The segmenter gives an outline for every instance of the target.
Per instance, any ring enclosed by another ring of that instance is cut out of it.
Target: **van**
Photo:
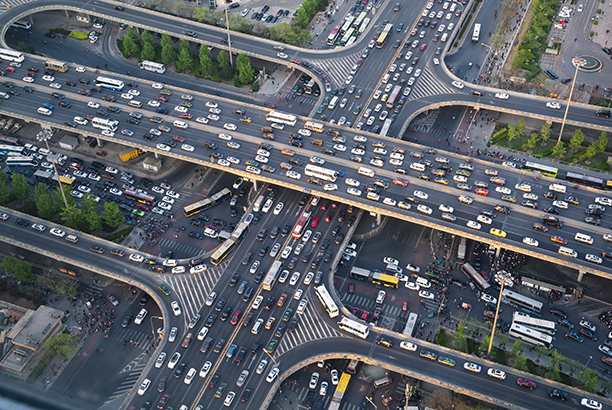
[[[431,283],[430,281],[426,279],[421,277],[417,277],[415,281],[418,286],[425,288],[429,288],[431,287]]]
[[[423,164],[419,163],[413,163],[410,165],[410,169],[421,172],[424,172],[426,168],[427,167]]]
[[[549,190],[565,194],[566,192],[567,187],[563,185],[557,184],[553,184],[549,185]]]
[[[591,236],[577,232],[574,239],[577,241],[585,243],[592,245],[593,243],[593,239]]]
[[[74,235],[71,234],[66,236],[66,240],[72,243],[77,243],[78,239],[79,238],[75,235]]]
[[[559,247],[558,253],[562,255],[569,256],[573,258],[577,258],[577,252],[570,248],[565,247],[561,246],[562,247]]]
[[[382,83],[387,84],[390,77],[390,74],[387,73],[383,78],[382,81]]]
[[[257,335],[262,326],[264,322],[265,321],[261,318],[259,318],[254,325],[251,331],[251,333]]]
[[[50,154],[50,151],[45,148],[42,148],[38,150],[38,152],[40,155],[47,156]]]
[[[209,228],[205,228],[204,233],[205,236],[215,239],[218,237],[218,233],[214,230]]]
[[[367,195],[367,199],[369,199],[375,201],[379,201],[380,197],[379,195],[373,192],[368,192]]]
[[[602,264],[603,260],[598,256],[591,254],[586,254],[585,256],[585,260],[595,263],[600,264]]]
[[[382,291],[379,291],[377,296],[376,303],[377,304],[383,304],[383,303],[385,299],[386,293],[384,290],[380,290]]]
[[[52,111],[48,109],[43,107],[39,107],[37,111],[38,113],[43,115],[50,116],[52,115]]]
[[[328,106],[329,109],[333,110],[338,102],[339,98],[338,96],[334,96],[330,102]]]
[[[563,223],[562,222],[558,217],[550,215],[546,215],[542,217],[542,222],[546,224],[554,226],[558,228],[562,228],[563,227]]]
[[[358,173],[362,175],[370,177],[374,177],[375,175],[374,171],[370,169],[364,167],[360,167],[358,170]]]
[[[262,133],[273,133],[273,129],[270,127],[262,127],[261,130]]]
[[[179,120],[175,120],[173,124],[174,126],[179,128],[186,129],[188,128],[188,124],[185,122]]]
[[[143,104],[141,102],[134,100],[130,100],[128,103],[129,106],[134,107],[141,108]]]
[[[387,264],[386,269],[385,267],[386,271],[387,271],[393,274],[401,274],[403,271],[404,270],[397,265],[393,264]]]
[[[177,260],[175,259],[167,259],[163,261],[163,266],[172,267],[176,267],[178,264]]]

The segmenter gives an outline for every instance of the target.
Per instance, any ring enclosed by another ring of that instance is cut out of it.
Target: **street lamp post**
[[[151,330],[152,328],[153,337],[153,341],[156,342],[157,340],[156,334],[155,332],[155,328],[153,324],[153,319],[159,319],[163,321],[164,318],[159,316],[150,316]],[[161,338],[161,334],[157,337]]]
[[[229,50],[230,66],[233,66],[232,50],[230,33],[229,24],[229,19],[228,14],[227,3],[228,2],[224,1],[225,14],[226,20],[226,27],[227,35]]]
[[[494,339],[495,331],[498,317],[502,298],[503,290],[505,282],[505,278],[504,277],[501,281],[500,293],[499,293],[496,311],[493,326],[491,333],[489,344],[487,352],[487,359],[489,359]]]
[[[49,153],[48,157],[50,158],[50,162],[52,163],[55,175],[57,179],[62,197],[66,208],[68,208],[67,200],[60,180],[60,176],[57,170],[56,163],[55,159],[53,158],[52,153],[49,146],[48,141],[52,136],[51,130],[42,130],[37,134],[36,139],[39,141],[44,141],[46,145],[47,149]]]
[[[592,356],[589,356],[589,358],[583,369],[586,369],[587,368],[589,364],[592,359]]]
[[[567,101],[566,108],[563,119],[557,143],[560,143],[566,120],[569,109],[577,75],[579,68],[586,65],[586,61],[581,58],[573,58],[572,63],[576,68],[571,87],[569,96]]]

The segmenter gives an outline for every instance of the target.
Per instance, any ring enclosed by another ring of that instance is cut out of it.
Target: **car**
[[[464,88],[464,84],[459,81],[456,80],[451,83],[454,87],[455,87],[459,89],[463,89]]]
[[[509,99],[509,95],[505,93],[496,93],[495,96],[495,98],[506,100]]]
[[[536,383],[528,379],[524,378],[520,378],[516,381],[519,386],[526,387],[531,389],[535,389],[537,387]]]
[[[585,398],[581,398],[581,405],[590,409],[598,410],[602,410],[603,407],[602,404],[592,399]]]
[[[178,302],[176,301],[172,301],[171,304],[172,309],[175,316],[180,316],[181,314],[181,309]]]
[[[482,369],[481,366],[471,362],[466,362],[463,367],[465,368],[463,369],[476,373],[480,373]]]
[[[488,376],[502,380],[504,380],[506,377],[506,373],[503,371],[499,369],[494,368],[490,368],[487,372]]]

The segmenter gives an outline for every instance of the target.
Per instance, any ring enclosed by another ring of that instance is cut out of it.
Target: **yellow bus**
[[[46,69],[53,70],[51,71],[61,72],[63,73],[68,71],[68,67],[66,63],[62,62],[49,60],[44,63]]]
[[[324,130],[323,124],[309,121],[304,124],[304,128],[308,130],[314,131],[320,133],[322,133]]]

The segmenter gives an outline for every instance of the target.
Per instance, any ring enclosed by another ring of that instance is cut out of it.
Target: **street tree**
[[[101,216],[97,211],[99,205],[94,199],[96,195],[89,193],[84,196],[84,199],[82,205],[82,209],[84,213],[84,217],[87,223],[89,233],[94,233],[99,232],[102,228]]]
[[[250,59],[246,53],[242,53],[237,56],[236,65],[238,73],[239,80],[241,84],[248,84],[252,83],[254,78],[255,72],[251,65]]]
[[[49,189],[45,184],[39,183],[35,188],[35,203],[37,208],[38,216],[43,219],[49,220],[51,221],[56,220],[59,207]]]
[[[584,158],[591,158],[598,154],[598,143],[594,142],[595,143],[591,143],[587,148],[587,149],[583,155]]]
[[[34,279],[34,275],[32,273],[32,268],[31,264],[25,261],[17,263],[13,275],[16,280],[26,282],[30,281]]]
[[[187,41],[182,41],[180,47],[178,58],[176,62],[176,68],[178,72],[181,72],[192,69],[193,63],[193,58],[189,42]]]
[[[175,3],[172,10],[177,15],[183,17],[189,17],[190,11],[189,7],[186,5],[184,1],[180,1],[180,2]]]
[[[174,49],[171,44],[169,45],[162,45],[161,56],[163,64],[164,64],[168,66],[174,62],[176,58],[176,53]]]
[[[571,139],[569,144],[570,148],[575,149],[579,149],[584,139],[584,135],[581,129],[576,129],[574,135]]]
[[[60,211],[65,208],[64,198],[66,198],[66,201],[69,207],[70,206],[76,207],[76,200],[70,194],[71,189],[68,185],[62,184],[62,189],[61,191],[59,186],[53,191],[54,198],[59,207]],[[65,196],[62,196],[62,191],[63,190]]]
[[[114,231],[124,222],[124,218],[117,204],[113,202],[106,202],[104,205],[104,209],[101,214],[103,223],[108,227],[110,231]]]
[[[517,138],[518,134],[517,126],[514,124],[509,124],[508,127],[507,131],[508,135],[508,141],[511,142]]]
[[[126,58],[130,57],[138,53],[139,49],[138,45],[134,38],[134,34],[129,27],[127,35],[123,37],[122,52],[123,56]]]
[[[70,205],[62,210],[61,215],[63,224],[71,228],[76,229],[81,229],[85,221],[85,217],[84,212],[75,206]]]
[[[50,288],[51,291],[62,299],[71,299],[76,296],[78,292],[78,288],[76,282],[70,278],[64,277],[57,275],[53,275],[53,280],[51,281]]]
[[[147,30],[143,30],[141,34],[141,40],[143,44],[143,45],[148,43],[152,45],[153,45],[153,38],[151,33]]]
[[[607,148],[608,142],[607,133],[604,131],[603,131],[600,136],[597,143],[599,152],[604,152]]]
[[[50,339],[44,343],[44,349],[50,352],[55,356],[59,356],[61,359],[66,360],[71,356],[78,351],[79,347],[78,347],[76,342],[78,341],[77,337],[72,336],[70,332],[63,332]]]
[[[541,140],[544,142],[546,142],[550,137],[550,126],[548,123],[544,123],[544,124],[541,129],[540,136]]]
[[[200,67],[200,72],[203,74],[211,74],[213,70],[213,64],[210,52],[206,44],[201,44],[199,53]]]
[[[511,355],[515,356],[522,352],[524,348],[524,345],[521,340],[517,339],[516,339],[510,352]]]
[[[141,50],[140,56],[141,60],[155,61],[156,52],[153,44],[149,42],[145,42],[143,45],[142,52]]]
[[[217,56],[217,60],[219,71],[220,76],[225,80],[229,80],[229,79],[233,78],[233,70],[230,64],[229,55],[225,50],[221,50]]]
[[[13,193],[17,200],[23,202],[30,198],[30,194],[31,190],[30,186],[24,174],[18,173],[13,174],[12,183]]]
[[[565,147],[563,142],[562,141],[558,141],[558,142],[553,149],[552,153],[553,157],[557,158],[561,158],[563,155],[565,151]]]
[[[457,350],[464,352],[465,350],[466,340],[465,342],[466,336],[466,327],[464,323],[463,322],[459,322],[456,330],[453,337],[453,347]]]
[[[161,37],[161,41],[160,42],[162,47],[167,46],[172,46],[172,38],[167,33],[163,33]]]
[[[533,132],[527,141],[524,145],[529,148],[532,149],[533,149],[536,147],[539,137],[537,133],[535,132]]]
[[[0,205],[6,205],[10,197],[10,188],[8,184],[3,181],[0,181]]]
[[[5,174],[4,170],[0,169],[0,183],[3,183],[8,185],[10,183],[10,179],[6,173]]]
[[[521,118],[518,123],[517,130],[519,135],[522,135],[524,131],[525,123],[525,122],[524,118]]]
[[[575,372],[583,365],[578,361],[570,358],[564,357],[562,362],[564,367],[565,367],[568,372],[569,375],[573,377]]]
[[[524,371],[528,370],[526,357],[525,357],[522,353],[515,356],[515,361],[513,367],[514,368],[520,370],[524,370]]]
[[[546,354],[548,350],[545,346],[542,345],[538,345],[534,347],[534,351],[537,355],[537,359],[536,362],[539,362],[542,355]]]
[[[5,272],[11,274],[13,274],[16,270],[16,268],[19,263],[19,262],[15,257],[11,256],[7,256],[1,259],[3,260],[0,263],[0,269]]]
[[[597,387],[599,381],[597,372],[589,368],[585,368],[578,373],[577,378],[580,383],[582,383],[585,389],[590,392],[595,392],[595,388]]]

